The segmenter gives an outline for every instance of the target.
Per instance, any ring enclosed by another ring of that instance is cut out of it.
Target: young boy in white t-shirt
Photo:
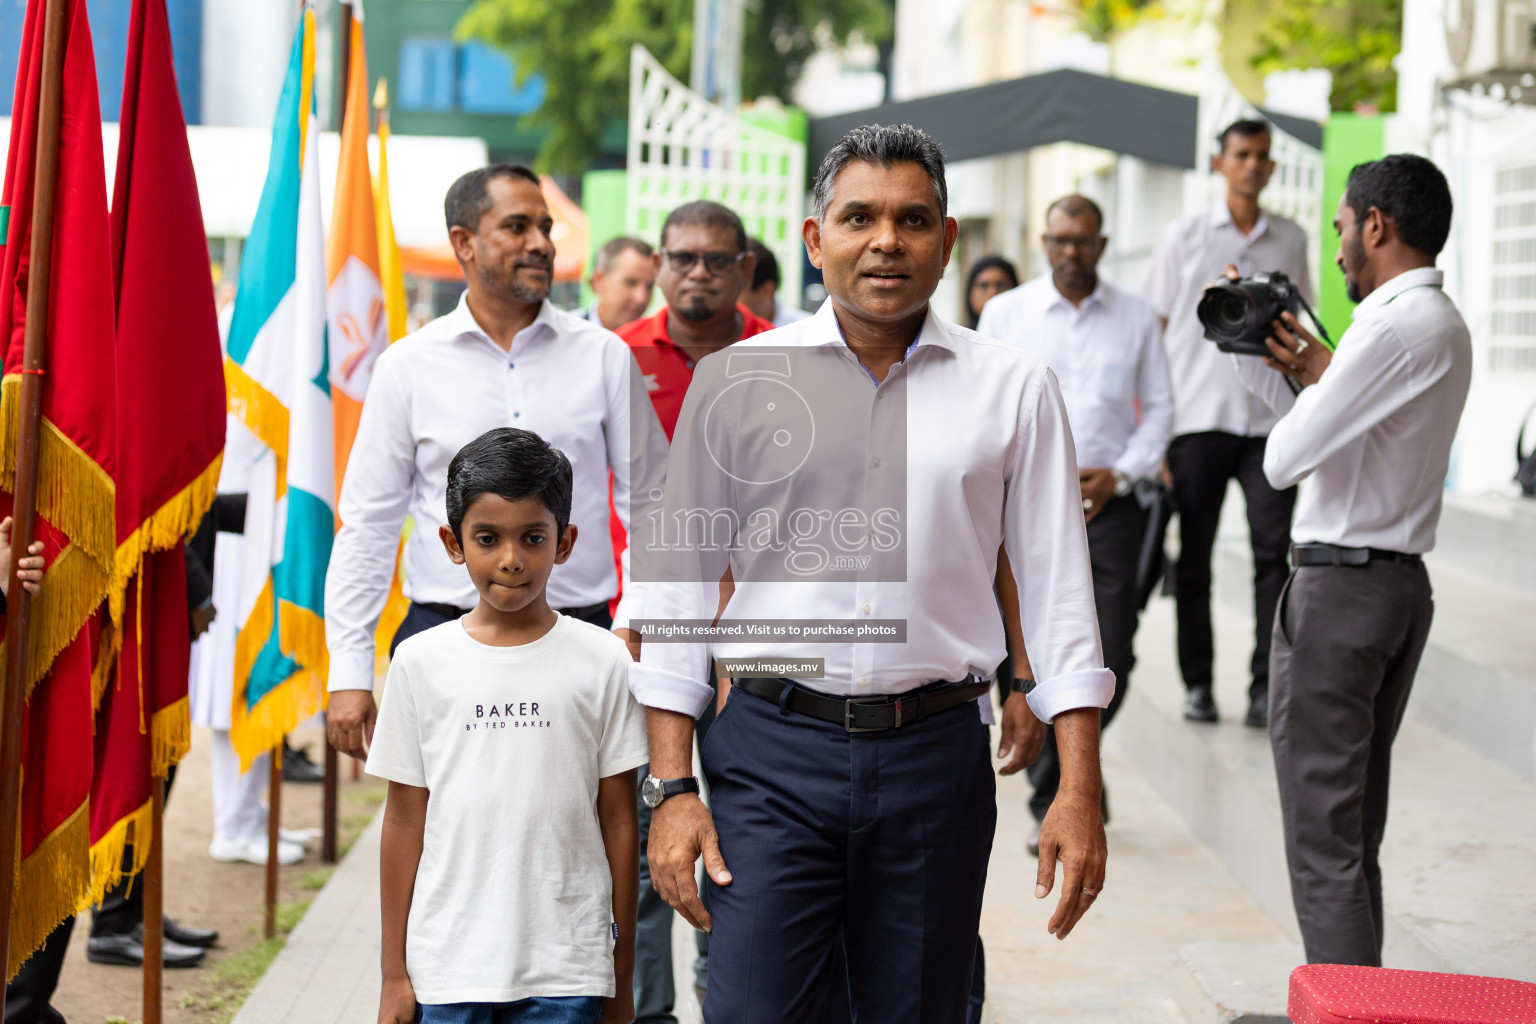
[[[626,1024],[633,1019],[632,981],[638,880],[638,835],[634,770],[648,760],[644,715],[627,690],[628,648],[613,634],[550,609],[544,587],[554,566],[566,561],[577,538],[570,520],[572,473],[567,457],[528,431],[497,428],[463,447],[449,466],[443,542],[452,561],[466,566],[480,596],[472,612],[403,641],[392,660],[367,763],[367,772],[390,780],[381,851],[383,982],[378,1024]]]

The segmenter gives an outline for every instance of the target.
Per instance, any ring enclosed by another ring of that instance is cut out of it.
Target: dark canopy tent
[[[1173,167],[1194,168],[1197,160],[1199,100],[1195,96],[1070,69],[1061,69],[970,89],[920,98],[810,121],[807,170],[812,176],[827,151],[850,129],[865,124],[910,123],[930,133],[941,145],[948,161],[957,161],[1021,151],[1058,142],[1075,142]],[[1276,127],[1315,149],[1322,147],[1322,128],[1318,123],[1290,116],[1263,112]]]

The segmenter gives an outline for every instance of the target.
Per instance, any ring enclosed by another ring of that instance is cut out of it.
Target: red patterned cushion
[[[1536,984],[1505,979],[1415,971],[1321,964],[1298,967],[1290,976],[1288,1013],[1295,1024],[1536,1024]]]

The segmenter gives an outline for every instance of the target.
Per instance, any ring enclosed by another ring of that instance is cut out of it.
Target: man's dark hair
[[[1218,155],[1225,155],[1229,138],[1233,136],[1248,138],[1262,134],[1266,134],[1273,138],[1273,133],[1269,122],[1257,119],[1239,119],[1222,130],[1217,137],[1218,147],[1217,151]]]
[[[1073,194],[1055,200],[1047,209],[1045,213],[1047,223],[1052,212],[1060,208],[1066,216],[1075,218],[1092,213],[1098,226],[1098,230],[1102,233],[1104,225],[1104,215],[1098,204],[1088,197],[1078,194]]]
[[[1453,213],[1453,201],[1446,178],[1434,163],[1420,156],[1409,154],[1394,154],[1375,161],[1357,165],[1350,172],[1345,190],[1346,200],[1360,224],[1373,206],[1395,222],[1397,234],[1404,244],[1430,257],[1438,257],[1448,237]]]
[[[607,273],[612,269],[615,262],[624,251],[634,251],[646,260],[650,259],[653,252],[652,246],[644,240],[631,236],[618,236],[608,241],[597,251],[595,259],[595,269]]]
[[[829,150],[818,168],[812,188],[813,213],[818,222],[823,221],[831,202],[835,181],[848,164],[856,162],[870,163],[886,168],[902,163],[915,163],[922,167],[933,183],[941,217],[947,217],[947,190],[944,158],[938,143],[925,132],[909,124],[891,126],[867,125],[852,129]]]
[[[740,217],[731,209],[719,203],[703,200],[685,204],[673,210],[664,221],[660,235],[662,248],[667,246],[668,233],[673,226],[690,225],[724,229],[735,233],[737,252],[746,251],[748,243],[748,236]]]
[[[564,453],[551,446],[535,433],[517,428],[497,428],[483,434],[463,447],[452,459],[448,468],[446,503],[448,524],[462,545],[461,526],[466,511],[473,501],[486,494],[495,494],[509,501],[538,498],[554,516],[558,533],[562,534],[570,519],[572,496],[572,467]]]
[[[758,239],[748,239],[747,248],[757,259],[750,287],[754,292],[765,283],[770,281],[777,287],[782,283],[777,259],[769,248]]]
[[[506,163],[497,163],[464,174],[451,185],[445,197],[444,208],[446,224],[449,230],[456,226],[462,227],[472,232],[477,232],[481,218],[490,210],[492,203],[488,188],[491,181],[498,178],[521,178],[541,187],[540,178],[527,167]]]

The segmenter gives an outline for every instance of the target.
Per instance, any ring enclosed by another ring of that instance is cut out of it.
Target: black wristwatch
[[[648,775],[644,780],[641,787],[641,798],[647,807],[655,809],[667,798],[687,792],[700,793],[700,785],[697,777],[687,777],[671,779],[660,779]]]
[[[1009,691],[1010,694],[1016,693],[1029,694],[1035,688],[1037,684],[1035,679],[1027,677],[1020,678],[1016,677],[1010,682]]]

